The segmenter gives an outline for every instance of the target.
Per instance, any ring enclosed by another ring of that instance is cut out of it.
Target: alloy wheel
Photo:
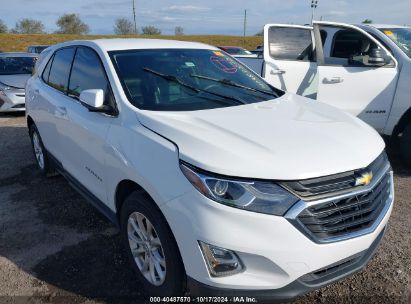
[[[38,132],[34,132],[32,138],[34,151],[35,157],[40,168],[43,169],[44,169],[44,155],[43,151],[38,134],[36,133]]]
[[[147,281],[156,286],[160,286],[164,283],[166,276],[166,263],[162,245],[159,237],[155,229],[149,220],[142,214],[138,212],[134,212],[129,215],[127,229],[129,245],[135,262],[141,272]]]

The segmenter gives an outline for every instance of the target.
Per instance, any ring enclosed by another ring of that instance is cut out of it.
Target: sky
[[[253,35],[262,29],[265,23],[283,23],[302,24],[309,23],[311,18],[311,0],[209,0],[205,1],[193,0],[135,0],[137,26],[153,25],[161,29],[163,34],[174,34],[175,26],[183,26],[185,34],[210,34],[243,35],[243,28],[244,10],[247,9],[247,35]],[[56,30],[56,21],[59,16],[65,13],[78,13],[82,19],[90,26],[91,34],[112,34],[114,21],[121,16],[132,20],[132,0],[0,0],[1,13],[0,17],[9,28],[13,28],[19,19],[26,18],[41,20],[45,26],[46,32],[52,32]],[[393,1],[381,0],[319,0],[318,7],[315,14],[316,19],[353,23],[359,23],[367,18],[372,20],[376,23],[384,23],[405,25],[411,25],[410,15],[411,9],[411,0],[397,0]]]

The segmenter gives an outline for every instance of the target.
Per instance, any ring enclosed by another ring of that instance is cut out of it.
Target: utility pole
[[[244,15],[244,26],[243,33],[244,41],[244,45],[242,46],[245,46],[246,29],[247,25],[247,11],[245,8]]]
[[[133,11],[134,27],[134,33],[137,34],[137,27],[136,20],[135,5],[135,0],[133,0]]]
[[[318,6],[318,1],[320,0],[312,0],[311,3],[312,14],[311,17],[311,24],[313,24],[315,10]]]

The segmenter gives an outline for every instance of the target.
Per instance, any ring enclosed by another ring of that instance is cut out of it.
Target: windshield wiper
[[[217,96],[221,98],[229,99],[234,101],[238,103],[239,104],[247,104],[247,103],[239,98],[232,96],[222,94],[195,87],[182,81],[175,76],[173,75],[164,74],[154,70],[147,68],[143,68],[143,70],[163,78],[169,81],[172,81],[179,84],[184,87],[188,88],[198,93],[202,92]]]
[[[273,96],[277,97],[279,96],[275,93],[246,86],[232,81],[233,80],[225,79],[218,79],[206,76],[194,74],[191,75],[191,77],[208,80],[221,83],[227,85],[240,88],[251,91],[256,92],[257,92]]]

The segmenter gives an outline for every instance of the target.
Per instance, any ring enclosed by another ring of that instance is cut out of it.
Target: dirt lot
[[[127,265],[116,230],[60,177],[48,179],[43,178],[36,169],[25,124],[24,115],[0,115],[0,303],[96,303],[143,302],[143,293]],[[341,282],[302,297],[295,303],[411,303],[411,170],[406,170],[394,152],[390,150],[390,156],[395,170],[396,200],[388,231],[382,245],[365,270]]]

